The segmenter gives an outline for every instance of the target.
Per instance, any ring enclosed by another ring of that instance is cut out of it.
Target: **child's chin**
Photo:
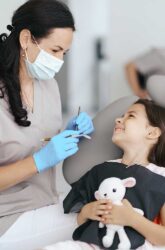
[[[118,145],[118,142],[119,144],[122,140],[122,139],[120,134],[114,134],[112,137],[112,142]]]

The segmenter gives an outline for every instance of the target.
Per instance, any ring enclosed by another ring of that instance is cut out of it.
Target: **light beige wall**
[[[121,0],[110,0],[111,4],[111,26],[110,41],[111,70],[110,89],[110,99],[111,101],[115,100],[124,95],[132,94],[131,93],[125,77],[124,66],[127,62],[136,56],[141,54],[148,50],[152,47],[165,47],[165,17],[164,13],[165,5],[165,1],[163,0]]]
[[[3,0],[1,1],[0,2],[0,33],[4,33],[4,32],[6,33],[7,31],[6,26],[9,24],[11,24],[11,20],[13,13],[21,4],[25,2],[25,0],[13,0],[9,1]]]

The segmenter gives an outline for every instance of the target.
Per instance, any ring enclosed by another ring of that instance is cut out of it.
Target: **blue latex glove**
[[[61,133],[53,137],[50,142],[48,142],[46,146],[42,147],[38,152],[34,153],[33,157],[37,168],[38,172],[41,172],[56,165],[57,164],[61,161],[74,154],[78,151],[78,147],[77,142],[78,144],[79,140],[78,138],[67,137],[71,135],[79,134],[79,132],[77,131],[70,130],[66,130]]]
[[[87,113],[83,112],[82,112],[78,115],[80,116],[73,117],[69,122],[66,128],[67,129],[73,130],[76,129],[76,124],[78,128],[78,130],[79,132],[83,134],[89,134],[93,132],[94,130],[94,128],[93,123],[91,118]]]

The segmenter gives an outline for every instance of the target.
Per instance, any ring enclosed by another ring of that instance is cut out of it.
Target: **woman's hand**
[[[89,134],[93,132],[94,130],[94,126],[91,118],[86,112],[82,112],[77,116],[73,117],[69,122],[66,128],[66,129],[73,130],[77,130],[82,134]]]
[[[50,142],[49,142],[43,147],[38,151],[33,154],[33,158],[38,172],[42,172],[54,166],[68,157],[74,154],[78,151],[78,145],[79,139],[71,137],[73,136],[71,135],[79,135],[79,131],[70,130],[66,130],[51,138]]]
[[[80,213],[78,215],[77,220],[79,225],[85,223],[88,219],[93,220],[100,221],[98,222],[103,222],[102,216],[108,214],[109,210],[111,209],[111,205],[110,201],[102,199],[97,201],[91,202],[87,204],[82,208]]]
[[[123,205],[118,205],[112,204],[112,208],[108,210],[108,214],[104,214],[103,213],[102,218],[104,221],[101,221],[105,224],[113,224],[125,226],[131,226],[131,223],[134,217],[135,213],[137,213],[133,208],[131,204],[130,204],[128,200],[125,199],[122,201]]]

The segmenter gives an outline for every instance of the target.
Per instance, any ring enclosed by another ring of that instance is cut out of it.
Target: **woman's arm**
[[[128,63],[125,68],[126,72],[126,75],[130,86],[134,94],[140,97],[141,98],[146,98],[147,96],[147,91],[141,88],[140,85],[137,74],[136,67],[134,63]]]
[[[70,130],[66,130],[51,138],[50,142],[48,142],[45,146],[40,148],[40,150],[36,152],[31,156],[12,164],[3,166],[0,166],[0,191],[1,191],[17,184],[29,178],[34,175],[38,172],[42,172],[54,166],[60,162],[61,161],[74,154],[78,151],[78,147],[77,144],[80,140],[72,137],[72,135],[79,134],[79,131]]]
[[[0,169],[0,191],[4,190],[17,184],[29,178],[37,173],[37,169],[32,156],[27,158],[26,158],[15,163],[9,165],[1,166]]]

